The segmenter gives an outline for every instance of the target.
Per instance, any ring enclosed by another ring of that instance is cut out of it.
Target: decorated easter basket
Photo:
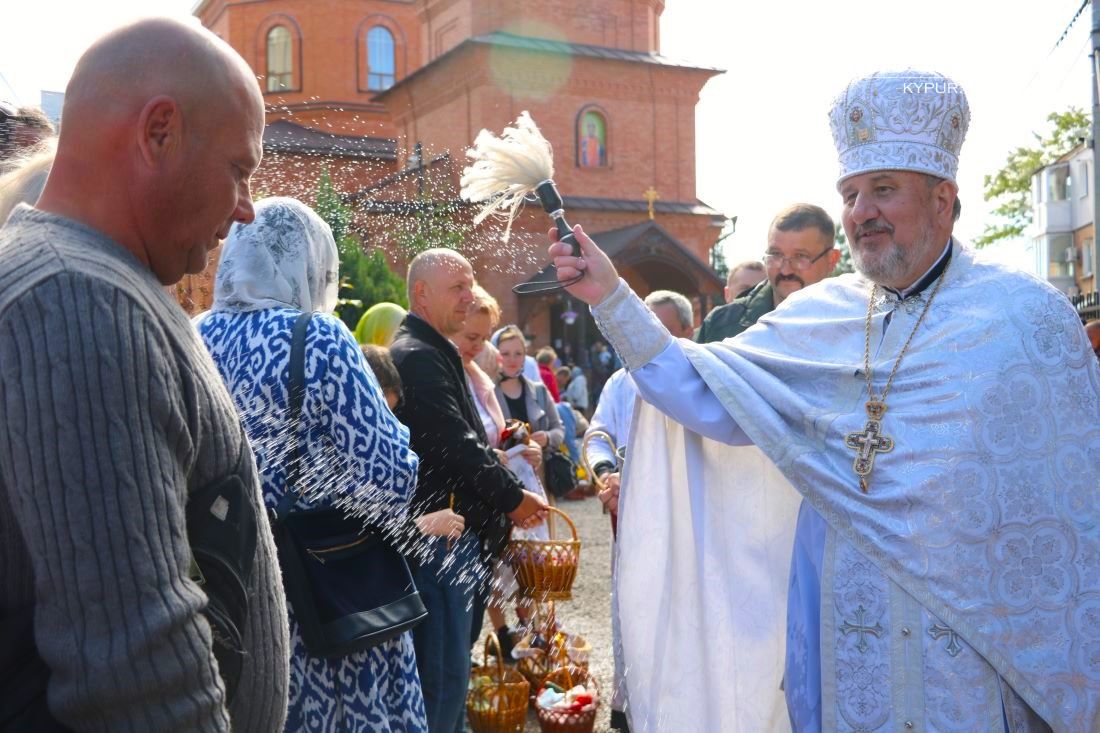
[[[532,692],[537,691],[546,675],[559,666],[569,664],[587,671],[592,650],[591,644],[582,635],[565,633],[556,621],[554,603],[549,602],[546,610],[540,605],[536,606],[536,611],[530,631],[515,646],[513,652],[517,670],[530,682]],[[543,646],[532,645],[536,635],[541,636]],[[560,632],[564,637],[564,643],[554,643],[561,641],[556,637]]]
[[[561,516],[571,529],[572,539],[554,539],[553,514],[550,520],[550,540],[516,539],[509,543],[507,556],[518,586],[518,595],[542,601],[569,600],[572,596],[572,586],[577,574],[581,544],[574,523],[565,513],[551,505],[548,510]]]
[[[556,669],[546,676],[539,692],[543,692],[551,684],[563,691],[568,691],[579,685],[583,685],[590,700],[587,704],[579,705],[579,709],[562,708],[558,709],[543,707],[538,701],[534,707],[542,733],[592,733],[600,705],[599,685],[594,677],[587,670],[580,667],[570,665]]]
[[[514,669],[504,666],[499,642],[495,634],[490,633],[486,640],[482,665],[472,668],[466,703],[467,718],[473,733],[520,733],[524,730],[530,690],[529,682]],[[489,664],[490,644],[496,647],[496,664]]]

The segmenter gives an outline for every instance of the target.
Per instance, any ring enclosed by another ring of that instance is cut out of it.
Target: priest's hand
[[[575,225],[573,232],[581,248],[581,257],[573,257],[571,245],[559,242],[556,229],[550,229],[549,236],[551,243],[549,253],[553,263],[557,269],[558,282],[567,282],[583,272],[585,276],[576,283],[566,288],[567,292],[590,305],[597,305],[607,298],[618,286],[619,276],[609,258],[583,231],[580,225]]]
[[[536,526],[546,519],[548,508],[544,500],[538,495],[525,490],[520,505],[506,515],[517,526],[526,529]]]
[[[605,488],[599,492],[598,497],[601,502],[608,511],[613,515],[617,515],[621,476],[618,472],[605,475],[602,479]]]

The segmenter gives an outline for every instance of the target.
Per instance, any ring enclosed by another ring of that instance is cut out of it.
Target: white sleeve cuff
[[[672,340],[670,333],[629,287],[621,277],[617,288],[603,301],[591,309],[596,324],[609,341],[629,371],[640,368],[652,360],[666,348]]]

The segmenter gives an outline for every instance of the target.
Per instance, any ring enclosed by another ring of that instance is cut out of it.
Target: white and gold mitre
[[[880,72],[852,81],[834,102],[830,114],[830,126],[839,157],[840,169],[837,185],[852,176],[879,170],[900,170],[920,172],[955,181],[960,151],[970,120],[969,106],[964,91],[959,84],[940,74],[909,69],[904,71]]]

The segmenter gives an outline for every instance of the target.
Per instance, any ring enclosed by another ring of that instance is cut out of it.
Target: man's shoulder
[[[0,227],[0,311],[48,281],[56,279],[81,285],[80,290],[114,297],[120,294],[131,299],[144,311],[157,310],[161,304],[157,286],[153,284],[151,273],[141,271],[133,256],[114,243],[85,226],[27,207],[21,207],[10,218],[7,225]]]
[[[449,368],[446,355],[440,347],[413,334],[399,332],[398,336],[390,346],[391,357],[406,388],[422,385],[454,382],[453,369]]]
[[[699,334],[699,341],[717,341],[737,335],[751,325],[761,316],[774,309],[771,286],[765,280],[746,294],[735,299],[729,303],[714,309],[707,315]]]
[[[744,298],[740,298],[712,309],[707,315],[704,320],[705,324],[712,328],[719,325],[739,320],[747,310],[747,304]]]

